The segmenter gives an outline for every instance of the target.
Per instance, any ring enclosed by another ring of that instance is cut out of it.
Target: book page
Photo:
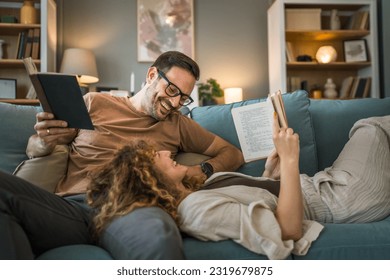
[[[266,158],[274,148],[272,137],[273,108],[269,98],[267,101],[239,107],[233,108],[231,112],[243,154],[246,163],[254,160]]]

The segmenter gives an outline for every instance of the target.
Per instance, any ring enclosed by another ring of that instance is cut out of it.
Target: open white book
[[[283,100],[280,91],[270,94],[265,102],[261,102],[239,107],[233,108],[231,112],[243,155],[246,163],[256,160],[265,158],[270,154],[274,147],[272,136],[273,131],[272,130],[273,116],[274,110],[278,115],[279,123],[281,127],[288,127]]]

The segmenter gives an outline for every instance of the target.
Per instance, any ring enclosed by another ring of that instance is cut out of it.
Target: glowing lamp
[[[337,53],[334,47],[330,46],[323,46],[319,48],[316,54],[316,58],[319,63],[324,63],[324,64],[336,61],[337,57]]]
[[[243,97],[243,93],[242,88],[237,88],[237,87],[235,88],[228,88],[224,89],[224,98],[225,104],[227,104],[242,101]]]

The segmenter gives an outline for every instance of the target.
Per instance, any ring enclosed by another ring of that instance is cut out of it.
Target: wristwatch
[[[208,179],[214,172],[213,166],[209,163],[207,162],[203,162],[200,164],[202,172],[207,176]]]

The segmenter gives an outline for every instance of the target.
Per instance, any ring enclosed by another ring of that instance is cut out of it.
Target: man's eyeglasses
[[[182,93],[180,89],[174,84],[169,81],[169,80],[162,71],[158,70],[157,69],[159,76],[161,76],[168,84],[166,88],[165,87],[165,92],[168,96],[173,97],[180,96],[180,102],[179,100],[180,105],[185,106],[190,104],[195,101],[188,95],[183,93]]]

